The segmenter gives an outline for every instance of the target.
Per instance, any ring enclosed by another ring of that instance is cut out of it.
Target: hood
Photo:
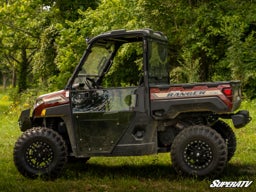
[[[65,90],[61,90],[61,91],[54,92],[46,94],[39,96],[36,100],[36,102],[34,106],[34,116],[42,116],[42,111],[47,108],[56,106],[65,104],[69,102],[69,91]]]

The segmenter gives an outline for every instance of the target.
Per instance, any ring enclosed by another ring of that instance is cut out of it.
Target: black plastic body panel
[[[103,112],[92,112],[88,113],[75,113],[75,124],[77,128],[78,132],[78,138],[76,139],[78,147],[79,152],[81,155],[88,154],[92,155],[96,155],[100,153],[103,154],[107,154],[111,153],[113,149],[121,137],[126,131],[130,121],[133,117],[132,118],[133,114],[126,112],[105,113]]]
[[[69,140],[67,143],[70,143],[71,147],[71,149],[72,153],[76,154],[77,148],[76,133],[74,130],[73,122],[71,112],[70,105],[69,103],[67,104],[61,105],[53,107],[47,108],[46,111],[45,118],[55,118],[59,117],[60,118],[64,121]]]
[[[248,111],[244,110],[240,110],[242,111],[239,111],[235,114],[231,115],[232,120],[235,127],[235,128],[239,128],[243,127],[252,120],[251,119],[251,118]]]
[[[158,149],[157,142],[157,121],[155,121],[151,118],[145,113],[143,113],[137,112],[134,118],[131,122],[129,127],[125,133],[120,139],[120,140],[114,149],[111,155],[114,156],[131,156],[151,154],[156,154]]]
[[[217,97],[209,97],[205,98],[193,98],[179,99],[159,100],[155,100],[151,101],[151,106],[152,116],[157,119],[173,119],[179,115],[181,113],[188,112],[192,112],[209,111],[217,113],[222,112],[220,113],[228,112],[228,109],[226,105]]]
[[[22,111],[18,120],[19,126],[21,131],[23,131],[23,132],[32,127],[32,125],[30,115],[30,111],[32,110],[28,109],[25,109],[27,110]]]
[[[61,117],[70,116],[71,114],[71,112],[69,102],[68,104],[60,105],[52,107],[47,108],[46,111],[45,116],[48,117],[54,116],[55,117]]]

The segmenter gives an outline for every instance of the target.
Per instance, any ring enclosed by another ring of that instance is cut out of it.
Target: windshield
[[[102,74],[102,72],[107,69],[105,69],[110,61],[109,60],[114,50],[114,44],[95,44],[94,46],[90,48],[89,53],[75,80],[73,86],[74,87],[80,86],[84,86],[86,85],[89,89],[89,84],[94,84]],[[93,86],[95,85],[90,85]]]
[[[80,70],[79,75],[96,76],[100,76],[111,55],[113,51],[112,52],[111,46],[109,47],[110,46],[95,45],[95,46],[91,48],[90,52],[83,66],[81,72]]]

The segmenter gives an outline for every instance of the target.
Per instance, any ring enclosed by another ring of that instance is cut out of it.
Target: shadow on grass
[[[171,166],[163,165],[128,165],[107,165],[92,163],[89,162],[85,164],[78,163],[72,164],[68,164],[65,171],[64,170],[63,176],[66,178],[78,178],[76,179],[83,177],[94,177],[103,178],[107,177],[112,179],[113,178],[120,178],[118,179],[125,178],[123,179],[132,178],[157,179],[166,178],[176,178],[177,176],[176,172],[174,170]]]
[[[233,163],[229,163],[221,175],[221,177],[230,178],[254,178],[255,181],[256,177],[256,161],[255,164]]]
[[[100,178],[108,178],[112,179],[116,178],[121,179],[133,178],[137,179],[156,180],[164,179],[173,180],[183,180],[185,176],[179,176],[175,171],[172,165],[154,164],[140,165],[130,165],[132,164],[116,165],[114,166],[94,163],[90,163],[90,161],[85,164],[78,163],[74,164],[68,164],[63,174],[63,179],[82,179],[87,177]],[[228,164],[224,170],[222,174],[218,175],[215,179],[228,180],[240,180],[243,178],[249,180],[256,180],[256,164],[236,164]],[[194,177],[185,177],[189,179],[197,179]],[[202,178],[212,180],[215,178]]]

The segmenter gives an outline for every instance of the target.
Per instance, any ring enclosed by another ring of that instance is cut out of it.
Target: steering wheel
[[[94,79],[92,78],[86,77],[85,79],[85,83],[89,89],[98,88],[98,86]]]

